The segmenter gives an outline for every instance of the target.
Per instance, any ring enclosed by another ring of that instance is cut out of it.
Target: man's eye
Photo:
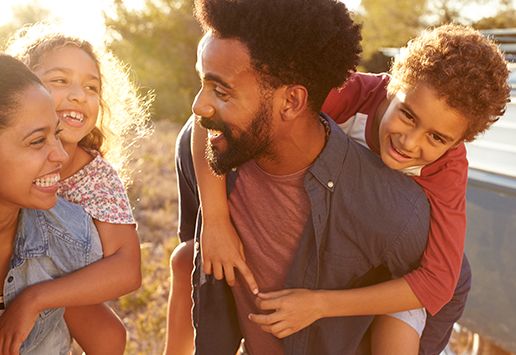
[[[214,89],[215,95],[220,98],[224,99],[228,97],[228,94],[224,92],[219,90],[220,89]]]

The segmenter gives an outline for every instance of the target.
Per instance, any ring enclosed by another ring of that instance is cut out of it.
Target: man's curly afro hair
[[[466,141],[473,141],[476,136],[484,131],[504,113],[509,98],[508,71],[507,64],[502,53],[495,43],[470,27],[452,24],[447,24],[425,31],[409,43],[394,62],[391,72],[392,77],[388,90],[391,95],[401,89],[406,90],[414,87],[421,83],[428,85],[442,99],[451,107],[464,115],[469,123],[463,138]]]
[[[345,5],[337,0],[195,0],[195,15],[205,33],[209,31],[218,38],[235,39],[243,43],[248,49],[252,64],[264,83],[274,88],[284,85],[302,85],[308,90],[308,102],[311,109],[318,112],[331,88],[340,86],[356,68],[361,50],[360,43],[360,26],[353,22]]]

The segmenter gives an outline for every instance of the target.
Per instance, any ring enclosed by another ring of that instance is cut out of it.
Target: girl
[[[70,338],[63,316],[63,305],[78,305],[87,302],[90,297],[84,292],[96,286],[95,280],[82,280],[87,282],[72,288],[78,279],[75,271],[102,257],[102,252],[99,237],[90,217],[78,206],[56,198],[61,168],[68,157],[57,136],[61,130],[51,96],[40,81],[23,63],[7,55],[0,55],[0,175],[0,236],[2,243],[0,250],[0,275],[4,281],[0,298],[0,354],[68,354],[70,347]],[[51,211],[41,211],[54,207]]]
[[[79,204],[92,216],[102,241],[103,259],[77,273],[77,282],[94,282],[96,286],[84,291],[92,298],[78,307],[66,307],[65,320],[72,335],[88,354],[101,353],[122,354],[124,350],[126,333],[122,323],[109,308],[100,303],[138,289],[141,283],[139,242],[131,209],[123,184],[114,168],[104,159],[104,155],[121,168],[133,143],[147,133],[148,107],[150,100],[139,98],[133,85],[119,62],[108,53],[94,49],[89,42],[65,34],[45,25],[41,24],[20,30],[11,41],[8,51],[24,61],[44,83],[52,95],[63,129],[61,139],[70,159],[63,165],[58,194],[70,201]]]
[[[465,190],[467,179],[467,164],[463,142],[472,140],[502,114],[508,98],[507,67],[502,55],[495,45],[476,31],[462,26],[448,25],[424,33],[408,45],[393,67],[391,83],[388,76],[371,76],[355,74],[343,88],[331,92],[322,109],[335,119],[349,135],[380,155],[387,166],[413,176],[425,191],[432,207],[431,225],[428,245],[421,262],[421,267],[404,277],[368,288],[335,292],[335,298],[330,294],[323,303],[327,307],[319,317],[324,317],[390,313],[388,316],[378,316],[373,326],[372,346],[375,353],[417,353],[420,337],[426,318],[424,307],[433,315],[449,301],[455,288],[462,260],[465,232]],[[194,162],[199,183],[203,219],[202,244],[203,270],[219,279],[225,277],[230,285],[234,283],[234,267],[238,268],[251,290],[257,292],[257,284],[245,263],[243,248],[231,223],[225,199],[225,190],[220,181],[211,177],[202,155],[203,139],[196,132],[193,137]],[[274,310],[269,316],[251,315],[251,319],[276,336],[283,337],[307,325],[305,319],[290,318],[284,314],[311,314],[299,311],[299,305],[315,304],[311,293],[303,290],[285,290],[260,295],[262,311]],[[169,336],[173,329],[181,328],[184,333],[191,332],[190,328],[180,325],[181,317],[169,313]],[[174,256],[191,257],[190,245],[184,243]],[[177,291],[179,303],[191,302]],[[176,347],[184,342],[168,341]],[[173,290],[181,290],[174,280]],[[174,298],[169,309],[177,307]],[[396,312],[418,308],[410,312]],[[175,259],[173,265],[182,265]]]

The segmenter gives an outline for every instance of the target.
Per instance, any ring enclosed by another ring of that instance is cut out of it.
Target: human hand
[[[203,265],[203,271],[207,274],[213,274],[218,281],[225,277],[228,285],[233,286],[235,282],[235,276],[234,269],[237,268],[254,295],[259,292],[257,283],[251,271],[246,263],[243,246],[235,229],[230,220],[219,222],[215,225],[210,223],[203,225],[201,232],[201,253]]]
[[[0,353],[3,355],[18,355],[23,342],[28,336],[35,323],[39,313],[27,292],[24,290],[11,302],[0,317]]]
[[[321,317],[321,310],[317,291],[305,289],[288,289],[279,291],[267,293],[259,293],[256,302],[258,308],[262,311],[272,311],[272,313],[264,314],[250,314],[248,319],[260,325],[261,329],[272,334],[280,339],[288,336],[310,325]]]

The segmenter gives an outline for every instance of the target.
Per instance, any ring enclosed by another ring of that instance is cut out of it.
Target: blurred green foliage
[[[127,10],[122,0],[115,0],[115,15],[106,17],[106,24],[113,39],[109,48],[125,62],[130,64],[137,77],[143,91],[154,90],[156,97],[153,107],[154,118],[164,118],[176,121],[182,122],[190,115],[192,100],[199,86],[198,78],[195,71],[196,49],[197,43],[201,36],[201,30],[192,16],[193,0],[145,0],[145,5],[142,10]]]
[[[8,40],[14,32],[25,25],[30,24],[47,19],[51,20],[50,12],[46,9],[38,6],[31,5],[25,4],[27,5],[20,5],[16,6],[12,9],[13,13],[13,20],[10,22],[0,27],[0,47],[1,49],[5,48]]]

